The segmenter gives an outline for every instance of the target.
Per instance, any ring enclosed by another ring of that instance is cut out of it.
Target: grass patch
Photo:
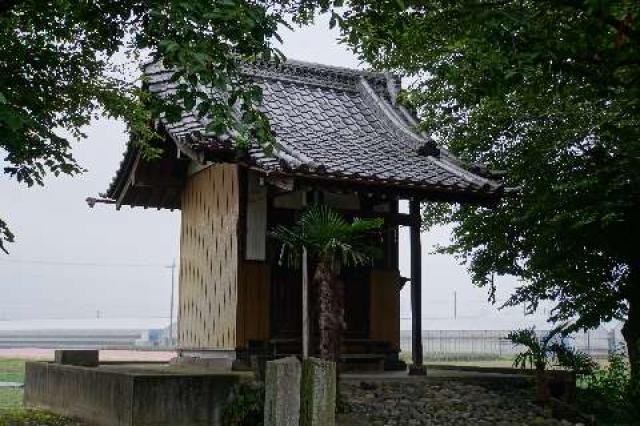
[[[427,367],[429,364],[438,365],[445,365],[467,367],[473,367],[496,368],[513,368],[513,359],[495,359],[493,360],[449,360],[445,361],[431,360],[425,361],[424,363]]]
[[[23,408],[23,389],[0,388],[0,426],[81,426],[80,422],[42,410],[28,409]],[[25,361],[20,359],[0,359],[0,381],[7,382],[17,382],[24,383],[25,371]]]
[[[512,356],[498,356],[491,354],[470,353],[448,354],[425,353],[423,357],[423,363],[426,365],[430,364],[453,365],[484,366],[507,366],[511,367],[514,357]],[[407,351],[403,351],[399,353],[399,358],[409,364],[412,364],[412,359],[411,352]]]
[[[23,383],[25,374],[24,369],[25,364],[24,360],[12,359],[0,359],[0,381],[5,382],[18,382]],[[5,388],[0,388],[0,410],[22,408],[23,389]],[[0,426],[4,424],[0,421]]]
[[[22,407],[23,391],[22,389],[0,388],[0,410],[10,408],[17,408]]]
[[[18,359],[0,359],[0,381],[13,382],[24,382],[25,368],[25,361]]]
[[[440,365],[470,367],[499,368],[513,368],[513,363],[514,357],[504,356],[505,357],[485,356],[484,357],[479,354],[475,354],[464,355],[466,354],[450,355],[446,357],[430,356],[426,353],[423,362],[426,366],[431,365]],[[593,358],[602,369],[608,367],[608,360],[605,358]],[[410,352],[401,352],[400,358],[408,364],[412,362]],[[548,369],[555,369],[559,367],[552,366]]]
[[[74,420],[41,410],[19,409],[0,409],[0,426],[80,426],[81,424]]]

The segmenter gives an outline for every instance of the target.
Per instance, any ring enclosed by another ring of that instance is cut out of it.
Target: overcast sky
[[[127,138],[123,123],[107,119],[96,121],[86,129],[88,138],[74,146],[74,155],[88,171],[80,177],[49,177],[44,188],[36,187],[28,189],[3,175],[0,179],[0,214],[9,224],[16,235],[16,243],[9,246],[10,256],[0,255],[0,320],[79,318],[168,318],[171,280],[169,265],[178,257],[179,212],[124,208],[118,212],[111,206],[100,205],[90,210],[84,200],[106,190],[121,160]],[[541,325],[542,315],[524,318],[522,308],[497,312],[495,307],[487,303],[486,290],[473,288],[466,270],[451,256],[429,254],[435,244],[448,242],[449,229],[437,229],[423,235],[423,327],[434,329],[441,327],[503,329],[534,321]],[[282,32],[284,43],[282,50],[289,58],[348,67],[361,67],[354,55],[336,42],[336,33],[329,31],[326,20],[320,20],[315,26],[291,32],[287,30]],[[409,285],[402,291],[402,328],[408,328],[410,323]],[[409,277],[408,237],[404,233],[401,244],[402,274]],[[498,278],[499,299],[503,299],[518,282],[508,278]],[[454,292],[457,292],[458,321],[452,322]]]

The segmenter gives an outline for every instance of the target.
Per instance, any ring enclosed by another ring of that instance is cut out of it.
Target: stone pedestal
[[[301,411],[300,426],[335,426],[336,399],[336,364],[333,362],[325,361],[315,358],[308,358],[303,361],[301,391]]]
[[[58,364],[91,367],[95,367],[99,365],[99,350],[55,350],[54,361]]]
[[[300,422],[300,395],[301,365],[297,358],[292,357],[266,362],[265,383],[265,393],[264,426],[299,426]]]

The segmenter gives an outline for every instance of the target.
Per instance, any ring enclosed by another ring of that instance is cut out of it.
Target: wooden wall
[[[184,349],[227,349],[232,350],[236,348],[236,334],[238,263],[239,183],[239,166],[228,164],[219,164],[207,168],[189,177],[182,195],[182,217],[180,251],[180,272],[178,336],[180,347]]]
[[[377,341],[386,341],[390,343],[393,349],[400,350],[400,308],[399,285],[399,274],[397,270],[383,270],[377,269],[372,271],[371,277],[370,300],[370,339]]]
[[[232,350],[248,346],[250,341],[268,341],[271,336],[271,269],[266,261],[245,260],[245,231],[246,211],[244,203],[251,202],[247,197],[246,179],[238,165],[219,164],[203,169],[188,177],[181,199],[182,217],[180,251],[180,263],[178,335],[180,348],[195,350],[217,349]],[[394,349],[400,349],[398,272],[396,268],[372,270],[371,277],[369,316],[369,338],[375,341],[388,341]]]
[[[265,262],[245,261],[241,263],[238,285],[237,337],[237,347],[247,347],[250,340],[262,341],[266,341],[270,340],[271,276],[269,267]]]

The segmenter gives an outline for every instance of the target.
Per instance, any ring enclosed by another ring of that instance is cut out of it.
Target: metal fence
[[[504,357],[510,357],[521,351],[521,347],[514,346],[507,338],[509,330],[423,330],[422,334],[423,340],[423,350],[425,358],[440,359],[494,359]],[[587,353],[595,357],[606,357],[609,352],[616,349],[621,340],[616,332],[599,329],[593,331],[577,333],[565,338],[565,342],[579,350]],[[401,350],[411,352],[411,332],[404,329],[401,333]],[[549,332],[545,330],[538,330],[537,334],[541,336]]]

